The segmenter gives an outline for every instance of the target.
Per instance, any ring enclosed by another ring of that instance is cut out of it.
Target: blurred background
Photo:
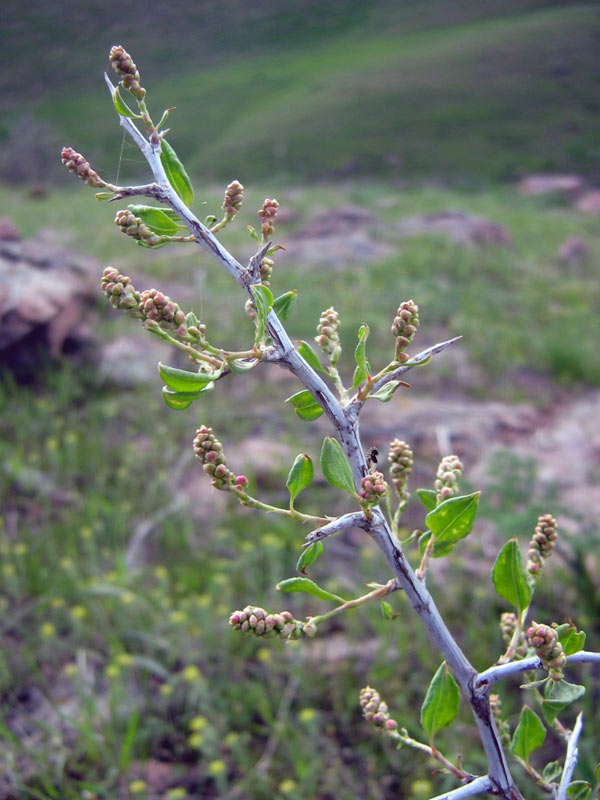
[[[497,619],[506,606],[493,592],[488,574],[498,549],[515,534],[525,550],[539,514],[549,512],[559,519],[560,545],[536,597],[532,617],[541,622],[572,620],[588,632],[587,648],[598,649],[600,456],[600,160],[599,17],[597,3],[532,0],[255,0],[71,3],[4,3],[0,79],[0,694],[0,799],[229,798],[424,800],[455,785],[426,758],[375,737],[361,718],[357,693],[367,682],[379,689],[398,722],[419,738],[418,710],[439,659],[400,593],[391,600],[397,619],[387,621],[375,605],[327,626],[310,642],[245,640],[226,624],[231,611],[250,603],[303,616],[323,610],[321,601],[278,595],[276,581],[293,575],[306,528],[239,507],[211,488],[190,448],[196,426],[210,424],[223,442],[231,468],[249,475],[252,493],[275,504],[286,504],[285,478],[297,452],[317,458],[327,423],[300,421],[282,401],[300,388],[288,375],[267,367],[223,381],[209,397],[178,413],[163,406],[158,360],[185,368],[187,363],[107,304],[98,284],[108,263],[131,275],[138,290],[155,286],[206,322],[211,340],[233,350],[248,346],[253,335],[240,290],[205,253],[181,244],[150,252],[136,247],[113,224],[116,207],[101,203],[60,165],[60,146],[71,145],[109,182],[148,181],[140,153],[122,134],[102,77],[111,45],[120,43],[134,56],[154,119],[173,105],[169,138],[194,181],[196,216],[219,213],[225,185],[236,178],[247,187],[238,220],[220,235],[223,242],[243,264],[257,248],[246,231],[267,196],[280,202],[272,291],[299,290],[288,328],[293,338],[312,340],[321,309],[334,304],[342,319],[343,374],[350,379],[358,326],[370,324],[369,359],[380,367],[393,356],[390,324],[401,300],[419,303],[421,327],[411,353],[460,333],[464,338],[425,369],[410,373],[411,388],[364,413],[363,441],[385,460],[389,440],[404,438],[416,452],[410,490],[432,486],[439,457],[455,451],[465,464],[464,491],[484,489],[476,531],[430,572],[429,585],[450,627],[476,667],[486,668],[504,650]],[[346,598],[362,594],[366,580],[386,581],[389,573],[369,539],[357,530],[330,540],[310,577]],[[592,780],[600,731],[598,670],[580,667],[569,676],[589,685],[581,705],[587,721],[577,778]],[[462,708],[456,729],[439,735],[439,747],[475,774],[486,768],[468,709]],[[351,509],[318,478],[297,504],[305,512],[337,514]],[[522,700],[517,682],[499,688],[513,730]],[[559,739],[549,730],[539,766],[564,753]],[[405,512],[406,535],[425,522],[415,499]],[[529,798],[538,791],[517,765],[514,771]]]

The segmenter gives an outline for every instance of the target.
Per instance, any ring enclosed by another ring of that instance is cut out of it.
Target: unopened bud
[[[243,186],[239,181],[235,180],[227,186],[224,197],[222,208],[228,218],[232,218],[236,215],[242,204],[243,200]]]
[[[436,479],[434,483],[434,487],[437,494],[437,502],[438,504],[449,498],[457,495],[459,491],[458,483],[463,471],[463,465],[455,454],[443,458],[439,465]]]
[[[361,489],[359,496],[362,505],[367,506],[376,505],[388,494],[388,487],[381,472],[376,471],[366,475],[361,481]]]
[[[548,671],[549,677],[554,681],[560,681],[563,677],[563,668],[567,660],[556,629],[544,624],[539,624],[533,621],[527,632],[527,638],[530,645],[534,649],[542,664]]]
[[[396,360],[401,363],[405,363],[409,359],[405,351],[414,339],[417,330],[419,326],[418,307],[412,299],[401,303],[397,310],[391,329],[392,333],[396,339]]]
[[[317,335],[314,339],[320,347],[324,354],[328,355],[334,364],[341,353],[340,341],[338,331],[340,325],[340,321],[338,313],[333,307],[331,307],[322,312],[317,328]]]
[[[545,560],[552,555],[557,537],[557,528],[555,519],[549,514],[539,516],[537,525],[529,546],[527,569],[532,583],[536,582],[543,569]]]
[[[408,499],[407,482],[412,469],[413,461],[413,454],[411,449],[408,444],[400,440],[396,439],[390,443],[390,448],[388,454],[388,461],[390,465],[390,476],[395,490],[399,498],[402,500]]]
[[[216,438],[211,428],[202,425],[196,432],[193,444],[194,453],[196,457],[203,465],[204,471],[211,476],[213,486],[218,489],[229,489],[234,483],[234,475],[226,466],[226,461],[222,445]]]
[[[139,316],[138,308],[140,296],[131,282],[129,276],[120,274],[118,270],[113,267],[109,266],[104,269],[101,281],[101,289],[107,296],[111,304],[114,308],[130,311],[135,311],[137,316]]]
[[[139,84],[140,78],[140,74],[132,58],[121,45],[116,45],[111,48],[109,58],[112,66],[123,87],[129,90],[138,100],[142,100],[147,92]]]
[[[274,233],[274,222],[279,206],[278,200],[266,198],[264,201],[263,205],[258,214],[262,224],[262,233],[263,239],[266,239]]]
[[[80,178],[89,185],[95,188],[103,188],[108,184],[102,181],[95,170],[93,170],[83,155],[77,152],[71,147],[63,147],[61,154],[62,163],[67,169]]]
[[[265,257],[260,264],[260,276],[262,284],[266,286],[270,286],[270,280],[272,276],[274,262],[272,259]]]

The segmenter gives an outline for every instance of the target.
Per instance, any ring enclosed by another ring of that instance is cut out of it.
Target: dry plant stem
[[[508,767],[495,725],[487,696],[476,695],[471,687],[478,673],[468,660],[450,633],[426,587],[419,581],[379,508],[374,507],[368,532],[382,551],[399,584],[404,590],[411,605],[422,621],[432,641],[441,652],[471,706],[488,762],[489,776],[495,793],[506,800],[523,800]],[[334,427],[351,466],[356,487],[368,470],[358,431],[358,410],[355,403],[344,409],[321,378],[298,353],[276,314],[272,310],[267,319],[268,331],[273,340],[279,365],[293,373],[319,403]],[[242,267],[183,203],[169,184],[160,159],[160,143],[155,144],[148,142],[128,118],[120,116],[120,124],[129,133],[147,160],[160,191],[160,199],[177,213],[197,240],[199,245],[216,259],[236,281],[250,293],[251,271]],[[408,364],[382,378],[381,385],[407,370]],[[105,76],[112,95],[114,88],[109,78]],[[437,349],[431,348],[432,353],[444,349],[445,343]]]
[[[583,729],[583,715],[581,711],[577,716],[575,724],[568,743],[563,772],[559,786],[557,796],[557,800],[567,800],[567,790],[572,778],[573,773],[577,764],[578,756],[578,741]]]

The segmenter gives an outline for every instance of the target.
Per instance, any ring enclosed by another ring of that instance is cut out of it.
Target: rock
[[[580,196],[576,204],[576,209],[581,212],[587,214],[600,217],[600,191],[596,190],[587,192]]]
[[[542,196],[550,194],[566,194],[574,198],[583,191],[584,186],[584,182],[581,176],[564,174],[546,175],[540,174],[526,176],[519,182],[518,189],[519,193],[526,196]]]
[[[295,234],[295,238],[305,237],[309,238],[331,236],[374,225],[376,221],[375,216],[368,210],[359,206],[345,205],[324,213],[319,214],[299,231]]]
[[[86,304],[97,297],[100,268],[93,260],[75,256],[40,238],[26,241],[15,241],[14,237],[9,239],[0,239],[0,359],[23,375],[33,370],[43,352],[55,357],[64,351],[67,343],[75,349],[90,342],[83,324]]]
[[[0,218],[0,240],[13,242],[20,241],[21,239],[20,233],[10,218]]]
[[[584,264],[588,259],[590,255],[590,250],[587,244],[581,237],[574,236],[566,239],[559,249],[557,257],[559,262],[565,266],[570,267],[575,267]]]
[[[102,346],[99,368],[100,375],[114,385],[123,388],[129,388],[137,385],[155,383],[160,389],[157,368],[158,361],[168,361],[173,349],[166,344],[151,336],[141,329],[139,336],[124,336],[114,338]]]
[[[512,238],[509,232],[504,226],[461,211],[446,211],[433,214],[410,217],[400,221],[395,228],[402,236],[410,236],[426,234],[443,235],[460,244],[474,244],[508,246],[512,245]]]

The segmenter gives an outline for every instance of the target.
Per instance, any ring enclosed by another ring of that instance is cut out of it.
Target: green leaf
[[[515,607],[520,614],[528,607],[531,600],[532,592],[524,566],[521,552],[516,537],[507,542],[498,555],[492,570],[492,580],[498,595]]]
[[[326,479],[331,485],[349,492],[354,496],[356,495],[351,467],[341,446],[337,440],[328,436],[323,441],[320,457],[321,468]]]
[[[227,362],[229,367],[234,373],[239,374],[244,374],[248,372],[252,369],[259,363],[257,359],[232,359]]]
[[[312,565],[321,555],[323,551],[323,545],[321,541],[314,542],[302,552],[297,562],[296,569],[300,573],[305,574],[308,567]]]
[[[423,506],[429,511],[433,510],[437,504],[437,495],[434,490],[424,489],[417,489],[416,493]]]
[[[555,681],[549,680],[546,685],[544,696],[542,703],[542,710],[544,717],[549,725],[553,723],[554,719],[567,707],[581,698],[586,692],[585,686],[569,683],[565,680]]]
[[[193,188],[189,177],[182,164],[171,145],[163,138],[161,141],[161,162],[166,174],[168,180],[170,184],[185,205],[189,206],[193,202],[194,196]]]
[[[257,314],[256,325],[256,333],[255,342],[258,343],[263,339],[266,329],[267,318],[269,313],[273,306],[274,300],[270,289],[262,284],[254,284],[250,286]]]
[[[246,228],[249,232],[251,236],[251,238],[259,244],[261,244],[261,241],[254,227],[248,224],[247,223]]]
[[[538,716],[526,705],[522,709],[518,725],[514,733],[510,746],[511,752],[518,756],[528,763],[530,754],[537,749],[543,744],[546,734],[544,726]]]
[[[112,97],[115,108],[118,114],[125,117],[132,118],[139,118],[140,115],[132,111],[126,104],[121,96],[119,87],[117,86],[112,93]]]
[[[418,546],[421,557],[424,555],[427,545],[431,537],[431,531],[427,530],[419,535],[418,542]]]
[[[312,368],[327,375],[326,371],[321,364],[318,357],[312,347],[305,341],[301,341],[298,347],[298,352],[302,357]]]
[[[193,392],[180,392],[171,390],[168,386],[164,386],[162,392],[163,400],[168,407],[174,410],[183,410],[189,407],[193,401],[199,398],[200,396],[214,388],[214,382],[209,382],[203,389]]]
[[[292,290],[281,295],[274,300],[273,305],[273,309],[277,315],[282,321],[286,321],[290,315],[293,307],[297,298],[297,290]]]
[[[369,394],[369,398],[374,398],[379,400],[385,403],[390,401],[401,382],[399,381],[390,381],[383,386],[375,392]]]
[[[562,773],[563,769],[562,764],[558,761],[553,761],[546,764],[543,769],[542,776],[545,781],[550,783],[556,782],[560,777]]]
[[[571,623],[565,623],[556,627],[559,638],[559,641],[562,646],[565,653],[568,656],[580,651],[584,648],[586,637],[585,631],[577,631],[576,626]]]
[[[434,536],[435,542],[432,553],[433,557],[440,557],[447,554],[457,542],[469,535],[473,528],[477,512],[480,491],[470,495],[450,498],[440,504],[426,515],[426,523]]]
[[[459,707],[460,695],[458,687],[444,660],[437,670],[428,688],[421,710],[421,724],[432,744],[435,735],[438,731],[451,724],[457,715]]]
[[[600,762],[599,762],[595,765],[593,773],[594,774],[594,778],[597,784],[600,784]]]
[[[336,603],[341,604],[345,602],[344,599],[323,589],[311,580],[304,577],[292,577],[279,582],[276,586],[277,590],[288,593],[293,592],[302,592],[316,597],[320,599],[333,601]]]
[[[209,375],[201,372],[191,372],[171,367],[159,362],[158,369],[160,376],[168,388],[175,392],[184,393],[195,393],[204,388],[209,384],[214,382],[221,374],[221,370],[215,373]]]
[[[184,228],[185,226],[173,219],[172,215],[168,214],[162,209],[151,206],[130,204],[127,208],[154,232],[158,235],[173,235]]]
[[[291,468],[286,481],[286,486],[290,494],[290,507],[293,508],[293,503],[297,495],[309,486],[314,476],[314,469],[312,460],[307,454],[299,454],[296,458]]]
[[[287,398],[285,402],[291,403],[294,408],[296,414],[302,419],[306,421],[311,421],[321,416],[323,410],[313,397],[311,393],[307,390],[303,390]]]
[[[355,352],[356,367],[353,378],[353,388],[355,388],[366,379],[370,370],[370,366],[366,358],[366,343],[370,330],[368,325],[364,324],[360,328],[358,334],[358,343]]]
[[[383,600],[381,602],[381,610],[383,618],[387,620],[394,620],[398,615],[394,613],[391,605],[387,601]]]
[[[592,788],[589,782],[581,780],[577,780],[570,783],[567,789],[567,795],[570,800],[588,800],[592,795]]]

